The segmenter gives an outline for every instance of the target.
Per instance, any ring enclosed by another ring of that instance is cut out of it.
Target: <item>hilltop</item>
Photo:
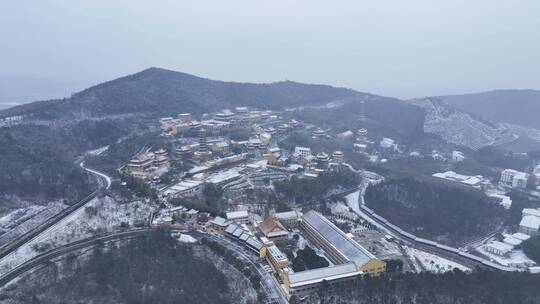
[[[330,123],[346,122],[351,127],[359,114],[358,100],[365,100],[373,122],[379,127],[393,130],[397,134],[408,136],[423,134],[424,111],[417,107],[405,104],[398,100],[326,85],[317,85],[286,81],[264,84],[229,82],[207,79],[184,73],[157,68],[150,68],[137,73],[102,83],[74,94],[68,98],[34,102],[0,111],[0,117],[23,116],[22,122],[8,128],[0,128],[0,145],[3,157],[0,161],[0,189],[4,195],[24,196],[28,199],[38,197],[42,199],[59,198],[77,199],[89,191],[89,181],[80,169],[73,165],[75,159],[85,151],[114,143],[130,134],[148,132],[148,123],[155,122],[157,118],[187,112],[198,115],[238,106],[248,106],[253,108],[279,110],[290,108],[314,107],[309,112],[313,121],[331,119]],[[327,109],[326,104],[340,102],[343,107]]]
[[[536,90],[495,90],[491,91],[471,94],[439,96],[438,98],[459,109],[479,115],[494,122],[507,123],[536,128],[540,128],[540,91]]]
[[[310,104],[319,104],[339,99],[362,96],[370,96],[349,89],[332,87],[327,85],[318,85],[304,84],[291,81],[285,81],[266,84],[227,82],[207,79],[184,73],[158,68],[149,68],[138,73],[113,80],[91,87],[73,95],[69,98],[35,102],[14,107],[0,112],[0,117],[4,116],[31,114],[50,119],[69,118],[139,113],[149,113],[155,115],[168,115],[172,113],[185,112],[201,113],[217,109],[241,105],[272,109]]]

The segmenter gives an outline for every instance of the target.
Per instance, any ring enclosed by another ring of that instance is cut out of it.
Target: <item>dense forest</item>
[[[527,154],[521,155],[514,155],[507,151],[498,148],[496,147],[489,146],[478,149],[480,150],[473,152],[473,158],[477,161],[482,164],[490,167],[507,168],[513,169],[521,171],[525,170],[532,163],[532,159]]]
[[[257,297],[260,302],[263,302],[266,298],[266,292],[262,286],[259,275],[257,272],[241,259],[237,257],[238,255],[237,253],[223,246],[217,242],[204,238],[203,238],[201,242],[210,248],[210,249],[221,257],[229,264],[236,268],[237,270],[241,271],[246,278],[248,278],[252,286],[257,292]]]
[[[293,299],[292,303],[331,304],[462,304],[535,304],[540,302],[540,276],[522,272],[499,272],[484,270],[476,270],[471,273],[465,273],[457,269],[452,270],[443,274],[424,273],[416,274],[411,273],[384,275],[379,278],[372,278],[368,276],[359,279],[344,287],[323,289],[302,302],[297,299]]]
[[[203,304],[220,303],[239,303],[231,297],[227,277],[215,267],[212,262],[201,258],[195,251],[196,246],[182,244],[165,232],[155,231],[146,238],[133,239],[115,248],[99,246],[95,248],[87,261],[81,264],[77,263],[75,256],[69,256],[66,262],[68,270],[61,272],[68,275],[49,274],[49,279],[36,280],[31,278],[19,282],[14,290],[3,291],[0,297],[0,303],[124,303],[128,304],[171,303],[199,303]],[[53,263],[49,269],[54,273]]]
[[[523,250],[527,256],[533,260],[538,264],[540,264],[540,236],[536,236],[527,240],[522,244]]]
[[[323,85],[317,85],[305,84],[288,81],[266,84],[240,83],[211,80],[184,73],[158,68],[150,68],[140,72],[100,84],[74,94],[69,98],[59,100],[31,103],[0,111],[0,117],[12,115],[26,115],[30,113],[38,117],[49,118],[73,117],[80,114],[92,116],[117,115],[132,113],[148,113],[157,117],[161,115],[169,116],[185,112],[189,112],[199,114],[229,107],[242,106],[251,106],[261,108],[276,109],[298,105],[323,103],[338,99],[359,96],[376,96],[347,89]]]
[[[401,228],[419,236],[455,245],[464,240],[487,234],[504,221],[505,213],[504,208],[490,200],[487,196],[480,191],[431,178],[407,177],[397,177],[388,179],[381,183],[368,188],[365,195],[366,204],[376,212]]]
[[[167,149],[170,153],[170,147],[165,142],[163,138],[159,136],[159,132],[155,131],[147,131],[148,126],[140,126],[143,131],[140,131],[135,134],[132,134],[125,136],[118,140],[113,141],[108,144],[109,148],[100,155],[91,157],[87,160],[87,164],[92,167],[108,173],[110,175],[119,174],[117,170],[120,166],[124,165],[138,152],[144,148],[149,149],[157,149],[162,148]]]
[[[204,212],[208,212],[214,215],[224,215],[224,210],[226,210],[226,206],[222,203],[220,204],[223,194],[223,190],[219,187],[212,184],[209,184],[204,186],[202,193],[202,195],[191,197],[186,197],[174,198],[170,201],[172,205],[179,206],[183,206],[189,209],[193,208],[194,209]]]
[[[29,125],[21,125],[10,128],[0,128],[0,180],[0,193],[7,195],[14,195],[22,197],[41,197],[45,199],[63,198],[70,202],[88,194],[92,188],[91,181],[83,170],[74,162],[84,151],[114,142],[117,138],[129,132],[118,124],[108,120],[94,121],[84,120],[72,125],[51,126]]]
[[[273,183],[277,193],[295,201],[297,204],[303,204],[312,201],[317,201],[323,199],[330,189],[337,187],[341,187],[348,188],[356,186],[360,183],[360,177],[355,173],[347,169],[342,170],[323,172],[315,179],[309,178],[301,178],[294,176],[289,180],[281,181],[276,181]]]
[[[418,107],[404,103],[396,99],[380,97],[376,99],[370,99],[365,102],[363,106],[367,118],[366,121],[360,121],[358,117],[362,110],[362,105],[358,102],[342,102],[342,105],[334,107],[321,109],[317,108],[306,108],[295,112],[296,117],[303,121],[315,124],[324,128],[330,128],[334,131],[341,132],[348,130],[356,131],[360,128],[368,128],[371,138],[378,138],[387,137],[398,138],[406,142],[412,141],[416,141],[424,135],[423,127],[425,118],[425,114],[424,110]]]

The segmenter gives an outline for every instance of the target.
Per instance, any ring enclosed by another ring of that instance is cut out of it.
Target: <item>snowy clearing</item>
[[[522,250],[512,250],[508,256],[504,257],[496,255],[492,253],[486,251],[483,247],[484,246],[480,246],[475,249],[483,255],[489,258],[488,259],[497,263],[504,266],[523,268],[530,266],[535,265],[534,261],[528,258]]]
[[[13,252],[0,260],[0,272],[6,272],[10,270],[35,256],[41,252],[101,233],[111,232],[120,227],[120,225],[129,226],[140,223],[145,223],[155,207],[147,203],[140,201],[136,201],[121,204],[109,197],[96,198],[91,201],[84,207],[77,210],[65,218]]]
[[[460,264],[432,254],[422,251],[410,247],[404,246],[405,251],[411,260],[414,264],[418,271],[426,270],[427,271],[437,273],[441,273],[453,270],[455,267],[463,271],[471,271],[471,269]]]

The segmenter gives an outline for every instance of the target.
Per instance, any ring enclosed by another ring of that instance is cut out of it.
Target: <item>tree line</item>
[[[329,286],[328,288],[310,296],[306,301],[315,304],[343,304],[347,303],[360,304],[506,304],[536,304],[540,298],[540,275],[535,275],[525,272],[505,272],[477,269],[469,273],[456,269],[448,272],[440,274],[425,272],[417,274],[413,273],[402,273],[386,274],[379,277],[364,276],[357,279],[344,286],[338,287]],[[293,299],[292,303],[299,303],[299,299]]]
[[[505,210],[499,205],[480,191],[475,189],[469,189],[443,181],[439,181],[431,178],[418,178],[409,176],[388,179],[379,184],[370,186],[367,190],[365,196],[366,204],[378,214],[386,218],[391,222],[405,230],[420,236],[452,244],[477,236],[486,234],[503,222],[506,215]]]

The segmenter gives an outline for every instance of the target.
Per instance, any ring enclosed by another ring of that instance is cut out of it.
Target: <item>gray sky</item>
[[[478,0],[340,1],[292,0],[198,1],[72,0],[8,0],[0,2],[0,102],[31,100],[62,96],[98,83],[154,66],[176,70],[214,79],[253,82],[268,82],[288,79],[302,82],[331,84],[384,95],[405,98],[432,95],[463,93],[502,88],[523,88],[540,89],[540,1]]]

